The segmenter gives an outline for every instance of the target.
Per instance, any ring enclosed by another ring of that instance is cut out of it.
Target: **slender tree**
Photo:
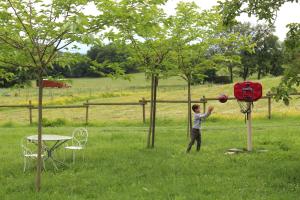
[[[177,6],[175,15],[169,17],[170,29],[170,33],[173,47],[172,54],[178,69],[179,75],[187,82],[188,118],[188,126],[187,130],[188,136],[192,128],[191,105],[191,87],[192,77],[196,75],[204,77],[204,69],[215,67],[217,63],[232,62],[239,59],[239,56],[232,53],[233,51],[237,51],[241,48],[249,48],[249,39],[237,33],[232,33],[228,34],[224,38],[225,28],[222,23],[222,18],[215,7],[214,9],[201,11],[199,7],[194,3],[185,3],[181,2]]]
[[[172,41],[173,49],[172,54],[178,70],[179,75],[187,82],[187,93],[188,107],[187,105],[188,113],[188,117],[187,136],[191,131],[192,127],[191,106],[191,89],[192,75],[199,73],[199,69],[196,67],[201,63],[200,58],[204,58],[204,54],[209,47],[211,36],[214,28],[219,30],[218,24],[215,23],[216,19],[216,15],[206,11],[204,12],[200,12],[199,7],[194,3],[187,3],[181,2],[177,4],[176,10],[176,14],[174,16],[170,16],[168,20],[170,24],[170,33]]]
[[[133,0],[127,1],[129,0],[113,1],[111,0],[104,3],[98,3],[97,7],[105,8],[104,12],[105,14],[111,22],[111,31],[105,35],[116,44],[131,47],[132,60],[139,63],[143,68],[147,77],[151,79],[151,94],[150,117],[150,122],[149,131],[147,139],[147,147],[154,147],[155,137],[156,111],[157,87],[158,87],[159,79],[168,76],[168,68],[172,67],[169,61],[169,55],[171,50],[170,41],[168,34],[168,25],[165,20],[166,18],[164,11],[159,6],[165,2],[164,0],[155,0],[147,1]]]
[[[86,0],[2,0],[0,3],[0,43],[1,47],[0,56],[0,65],[4,65],[31,71],[38,80],[39,85],[38,100],[38,156],[37,163],[36,190],[40,192],[41,184],[41,157],[42,145],[41,141],[42,133],[42,111],[43,93],[42,80],[46,69],[52,66],[53,62],[59,62],[60,59],[65,60],[62,56],[66,55],[58,53],[68,47],[77,48],[71,44],[75,42],[89,43],[93,41],[89,34],[103,28],[105,23],[99,19],[94,23],[93,17],[84,13],[85,6],[90,2]]]

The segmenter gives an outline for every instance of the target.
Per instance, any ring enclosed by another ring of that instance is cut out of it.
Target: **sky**
[[[274,34],[278,36],[281,41],[283,41],[288,30],[285,26],[290,23],[296,22],[300,23],[300,3],[285,3],[281,8],[278,14],[275,24],[276,30]],[[167,4],[164,7],[167,13],[172,14],[174,14],[175,10],[176,4],[181,1],[187,2],[191,2],[191,0],[169,0]],[[204,9],[208,9],[215,5],[217,5],[217,0],[197,0],[193,1],[196,2],[200,8]],[[244,22],[249,22],[253,24],[257,24],[258,22],[257,18],[253,17],[249,18],[245,13],[241,17],[237,18],[239,21]]]
[[[278,13],[278,15],[275,23],[275,27],[276,29],[274,34],[278,36],[282,42],[285,38],[286,34],[288,30],[285,26],[290,23],[296,22],[300,23],[300,3],[285,3],[281,8]],[[193,0],[169,0],[163,7],[167,14],[171,15],[175,13],[175,9],[176,5],[179,1],[190,2]],[[217,0],[194,0],[194,2],[196,2],[200,8],[204,9],[208,9],[215,5],[217,5]],[[257,19],[258,18],[252,17],[250,18],[245,14],[237,18],[239,21],[244,22],[249,22],[254,25],[258,23],[259,23]],[[80,45],[79,44],[80,48],[79,52],[85,54],[89,48],[89,47],[84,45]],[[93,12],[94,7],[93,9],[91,6],[88,10]]]

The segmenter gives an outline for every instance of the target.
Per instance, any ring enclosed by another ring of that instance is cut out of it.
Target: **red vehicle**
[[[43,87],[46,88],[67,88],[71,87],[71,86],[64,82],[63,81],[65,80],[50,80],[44,79],[42,83]],[[38,85],[38,80],[37,82],[37,87]]]

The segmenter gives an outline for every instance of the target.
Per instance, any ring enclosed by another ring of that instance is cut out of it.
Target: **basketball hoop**
[[[239,101],[252,102],[256,101],[262,97],[262,85],[259,83],[252,82],[248,81],[244,81],[246,82],[236,83],[234,86],[234,94],[235,98]]]
[[[245,115],[245,121],[247,122],[248,136],[247,150],[252,152],[252,121],[251,114],[254,103],[252,102],[256,101],[262,97],[262,84],[253,82],[247,81],[243,82],[234,84],[234,95],[240,107],[240,111]]]
[[[254,106],[253,102],[241,101],[237,100],[238,104],[240,108],[241,113],[245,114],[246,116],[246,114],[251,112],[251,111]]]
[[[241,113],[246,114],[250,113],[254,105],[253,102],[256,101],[261,98],[262,94],[262,87],[260,83],[256,83],[248,81],[245,82],[237,83],[234,85],[234,92],[235,98],[236,98],[241,110]]]

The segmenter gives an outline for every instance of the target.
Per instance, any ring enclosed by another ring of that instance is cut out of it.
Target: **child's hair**
[[[192,107],[192,109],[195,113],[197,108],[198,109],[200,106],[198,104],[194,104]]]

